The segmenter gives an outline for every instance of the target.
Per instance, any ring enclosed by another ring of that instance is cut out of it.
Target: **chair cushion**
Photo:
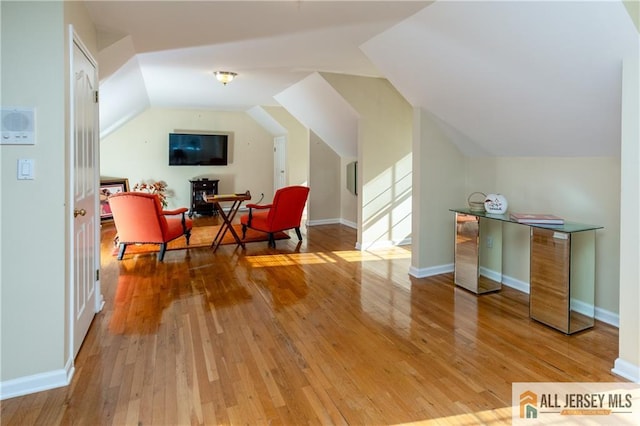
[[[269,212],[269,210],[264,210],[255,212],[257,211],[252,212],[251,228],[265,232],[274,232],[270,228],[267,221]],[[248,220],[249,216],[244,214],[241,218],[241,224],[248,225]]]
[[[170,241],[174,239],[179,237],[184,234],[181,218],[179,217],[167,217],[166,220],[167,229],[166,227],[165,240]],[[188,218],[185,218],[185,223],[188,230],[192,229],[192,220]]]

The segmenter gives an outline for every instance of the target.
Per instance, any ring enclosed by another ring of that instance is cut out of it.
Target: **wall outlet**
[[[493,248],[493,237],[490,236],[486,238],[486,247],[489,248]]]

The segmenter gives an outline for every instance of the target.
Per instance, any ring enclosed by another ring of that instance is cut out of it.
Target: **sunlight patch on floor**
[[[437,418],[413,422],[396,424],[395,426],[411,426],[434,425],[476,426],[480,424],[485,425],[511,425],[512,417],[511,407],[505,407],[503,408],[481,411],[476,412]]]
[[[316,253],[301,253],[281,254],[246,256],[245,259],[252,267],[266,267],[333,263],[337,262],[336,258],[348,262],[374,261],[400,259],[407,259],[411,257],[411,253],[409,249],[394,247],[382,249],[372,251],[360,251],[356,250],[338,251],[334,251],[329,254],[320,252]]]
[[[335,255],[348,262],[380,260],[405,259],[411,257],[411,251],[404,248],[394,247],[389,247],[391,248],[380,249],[373,251],[359,251],[355,250],[343,251],[337,251],[331,252]]]
[[[281,266],[302,265],[319,264],[332,262],[336,261],[328,258],[320,253],[293,253],[291,254],[277,254],[269,255],[247,256],[246,257],[247,262],[253,267],[268,267]]]

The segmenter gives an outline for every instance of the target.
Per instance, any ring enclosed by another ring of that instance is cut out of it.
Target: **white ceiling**
[[[359,48],[362,43],[421,9],[428,1],[384,1],[380,2],[338,1],[88,1],[86,5],[99,33],[99,63],[101,86],[101,125],[103,135],[149,106],[245,111],[257,105],[263,106],[278,105],[273,97],[316,71],[323,71],[368,76],[382,76]],[[228,70],[238,73],[237,79],[225,87],[212,76],[214,70]],[[139,90],[141,79],[144,83],[144,94]]]
[[[618,155],[620,134],[620,72],[622,58],[638,54],[638,33],[620,0],[599,2],[439,1],[435,3],[418,1],[87,1],[87,7],[99,31],[101,90],[101,134],[106,134],[150,106],[248,111],[256,112],[255,107],[287,103],[286,108],[300,120],[311,107],[302,103],[317,102],[316,111],[329,111],[336,102],[315,77],[318,71],[387,78],[411,104],[429,111],[454,142],[468,155],[561,155]],[[347,119],[337,123],[329,118],[323,123],[303,123],[320,135],[349,135],[353,126]],[[229,70],[239,73],[237,79],[225,87],[214,80],[213,70]],[[339,152],[352,152],[337,141],[325,140]],[[292,93],[306,93],[297,102]],[[344,111],[356,121],[355,113]]]
[[[438,2],[407,19],[403,23],[365,43],[362,48],[412,105],[421,105],[467,139],[457,138],[460,148],[469,153],[482,149],[492,156],[614,156],[619,154],[620,131],[622,58],[638,53],[638,34],[622,2],[573,2],[569,1],[533,2],[498,2]]]

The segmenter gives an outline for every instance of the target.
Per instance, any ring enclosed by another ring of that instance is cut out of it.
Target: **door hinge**
[[[98,269],[96,269],[96,281],[99,281],[100,277],[100,270]]]
[[[97,91],[94,91],[94,101],[95,103],[99,103],[99,91],[95,90]]]

